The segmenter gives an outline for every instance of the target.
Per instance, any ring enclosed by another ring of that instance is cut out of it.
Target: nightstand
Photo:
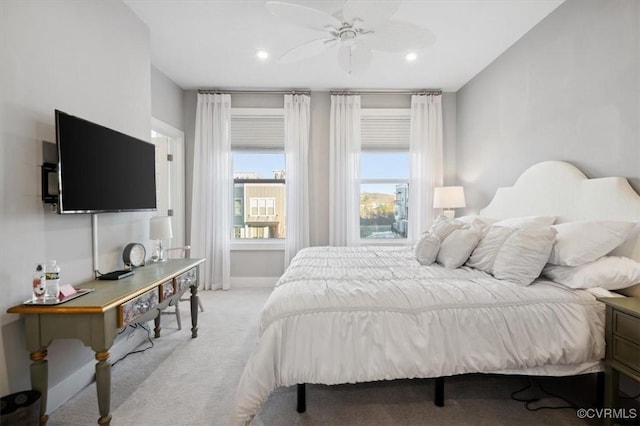
[[[597,298],[606,305],[606,326],[605,331],[606,347],[605,370],[605,408],[616,408],[618,404],[619,382],[619,374],[622,373],[640,382],[640,298],[636,297]],[[604,425],[613,425],[613,419],[606,418]]]

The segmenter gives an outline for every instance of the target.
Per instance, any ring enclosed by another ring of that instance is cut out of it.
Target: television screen
[[[56,138],[58,154],[58,170],[59,188],[58,213],[84,213],[141,211],[156,210],[155,157],[155,145],[56,110]]]

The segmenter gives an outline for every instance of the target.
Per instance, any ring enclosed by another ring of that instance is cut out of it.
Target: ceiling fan
[[[401,1],[376,1],[346,0],[343,9],[333,15],[314,8],[290,1],[266,1],[266,8],[272,14],[292,24],[324,33],[321,37],[309,41],[286,52],[280,56],[279,62],[297,62],[320,54],[329,49],[337,48],[338,64],[350,74],[364,71],[370,66],[374,51],[397,52],[411,53],[424,48],[434,43],[436,38],[431,31],[408,22],[395,21],[390,19],[399,8]]]

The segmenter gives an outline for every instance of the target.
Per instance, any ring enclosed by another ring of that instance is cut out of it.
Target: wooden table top
[[[204,262],[206,259],[171,259],[161,263],[154,263],[135,269],[135,275],[118,280],[106,281],[95,280],[73,286],[77,289],[83,289],[94,288],[94,291],[58,305],[29,305],[23,304],[14,306],[8,309],[7,313],[32,314],[76,314],[101,313],[113,308],[139,295],[148,291],[173,277],[179,275]]]

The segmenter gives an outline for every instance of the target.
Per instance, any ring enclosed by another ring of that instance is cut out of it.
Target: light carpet
[[[163,316],[162,338],[153,340],[154,347],[142,353],[134,354],[119,362],[112,369],[112,426],[228,425],[230,412],[237,383],[247,360],[255,348],[260,311],[271,290],[242,288],[225,291],[205,291],[200,294],[205,311],[199,313],[199,338],[190,339],[190,318],[188,304],[182,303],[183,330],[178,332],[174,316]],[[512,400],[509,395],[529,383],[527,377],[490,375],[468,375],[445,379],[445,407],[439,408],[433,405],[433,380],[404,380],[337,386],[307,385],[307,412],[299,415],[295,410],[296,396],[295,387],[281,388],[274,391],[254,420],[253,425],[542,425],[570,425],[601,424],[596,420],[579,420],[574,409],[528,411],[523,403]],[[49,426],[84,426],[96,424],[98,413],[95,384],[88,386],[50,415]],[[565,378],[542,378],[537,381],[548,391],[560,394],[582,407],[590,408],[595,398],[595,381],[593,375]],[[519,396],[542,398],[531,407],[565,405],[562,400],[548,396],[535,386]]]

